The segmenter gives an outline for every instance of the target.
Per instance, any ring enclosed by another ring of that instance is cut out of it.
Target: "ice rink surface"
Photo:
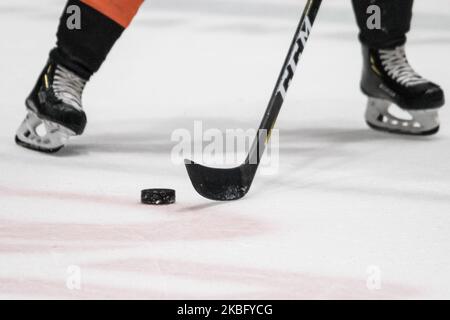
[[[325,1],[277,124],[280,134],[280,159],[278,171],[271,175],[258,174],[246,199],[231,203],[214,203],[195,194],[183,165],[171,162],[172,133],[181,127],[193,132],[193,122],[201,120],[206,128],[256,128],[264,111],[305,2],[298,0],[156,0],[146,3],[133,24],[117,44],[101,70],[85,90],[84,106],[89,118],[88,130],[55,156],[36,153],[15,146],[13,136],[25,114],[24,101],[45,62],[48,51],[54,45],[56,28],[64,0],[16,0],[0,2],[0,85],[2,113],[0,131],[0,298],[115,298],[181,299],[238,298],[253,299],[344,298],[381,299],[450,298],[450,110],[441,111],[442,129],[436,137],[414,138],[377,133],[367,128],[363,120],[366,98],[358,91],[361,66],[360,48],[350,1]],[[438,83],[450,96],[450,2],[446,0],[416,1],[414,21],[407,48],[411,63],[418,72]],[[148,207],[139,204],[141,188],[168,187],[177,189],[177,205],[165,207]]]

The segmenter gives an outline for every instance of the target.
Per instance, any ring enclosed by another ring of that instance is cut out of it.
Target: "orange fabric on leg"
[[[95,9],[116,22],[125,28],[128,27],[144,0],[80,0],[84,3]]]

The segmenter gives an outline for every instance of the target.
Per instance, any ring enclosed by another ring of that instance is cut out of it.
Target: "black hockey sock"
[[[89,79],[101,66],[114,44],[121,35],[124,29],[121,25],[94,9],[80,1],[74,0],[69,0],[60,19],[60,22],[57,34],[57,47],[51,51],[50,56],[56,63],[60,64],[73,71],[85,79]],[[80,20],[81,24],[79,29],[67,26],[69,19],[73,19],[74,11],[67,10],[72,6],[77,6],[80,10],[81,15]]]
[[[362,43],[372,48],[379,49],[385,49],[403,45],[406,41],[406,34],[409,30],[412,17],[413,0],[352,0],[355,14],[360,31],[360,39]],[[370,29],[367,24],[370,15],[367,11],[368,7],[374,5],[378,6],[381,10],[381,29]]]

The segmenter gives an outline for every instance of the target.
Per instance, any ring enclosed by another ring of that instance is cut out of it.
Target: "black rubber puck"
[[[163,205],[174,204],[176,199],[175,190],[171,189],[147,189],[141,191],[141,201],[143,204],[156,205]]]

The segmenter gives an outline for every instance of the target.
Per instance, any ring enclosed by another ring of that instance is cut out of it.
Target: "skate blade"
[[[378,130],[393,133],[412,135],[431,135],[437,133],[440,127],[438,109],[422,110],[413,111],[401,109],[395,106],[389,101],[380,99],[370,98],[366,110],[365,116],[367,124],[372,128]]]
[[[63,148],[69,138],[76,134],[70,130],[50,121],[41,119],[32,111],[28,111],[28,113],[17,131],[15,139],[17,144],[23,147],[37,151],[48,153],[54,153]],[[38,132],[40,128],[44,129],[44,132]]]

